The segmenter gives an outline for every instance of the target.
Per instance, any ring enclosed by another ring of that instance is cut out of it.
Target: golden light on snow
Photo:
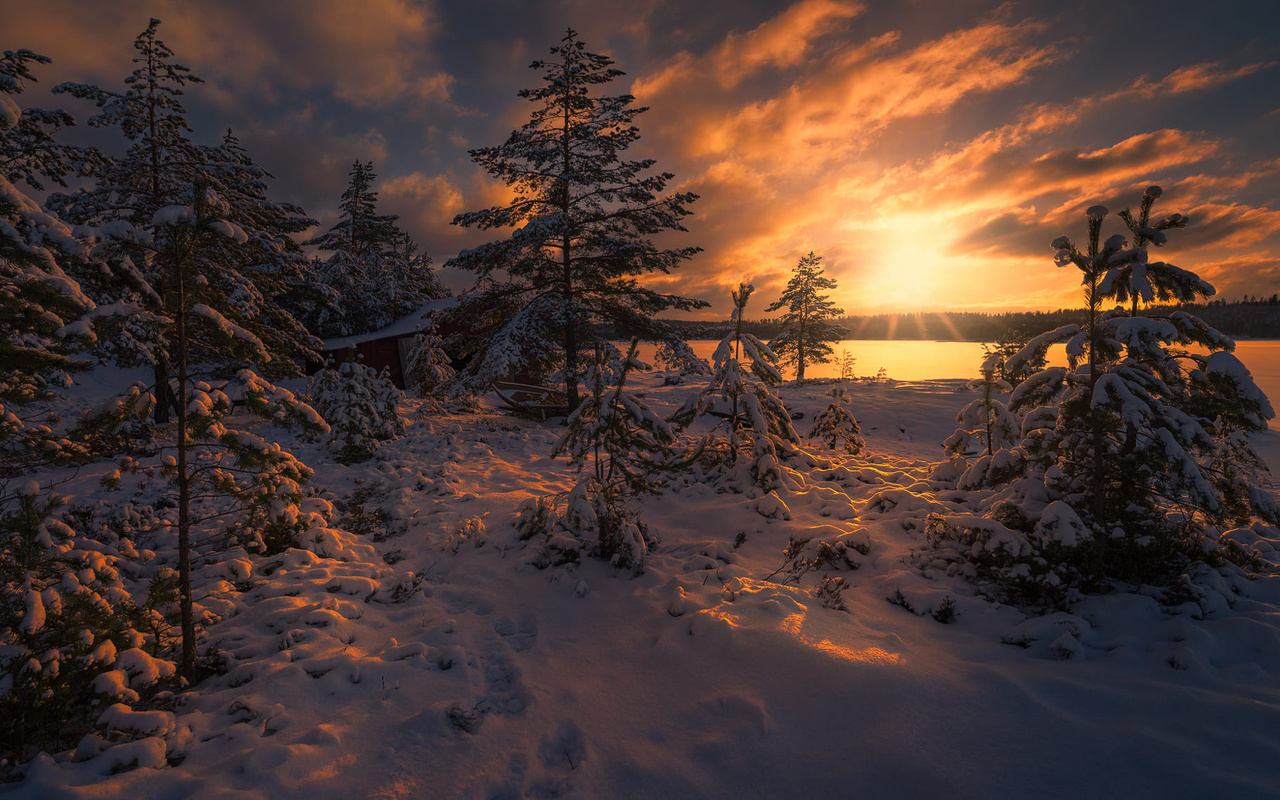
[[[837,643],[828,638],[820,638],[803,634],[802,629],[806,616],[803,612],[787,615],[780,623],[779,628],[805,646],[843,660],[878,666],[898,666],[904,663],[903,656],[873,645],[857,646],[851,643]]]

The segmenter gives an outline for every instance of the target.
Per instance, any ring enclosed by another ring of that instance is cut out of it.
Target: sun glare
[[[895,216],[866,232],[872,240],[867,243],[870,256],[862,267],[862,302],[889,307],[905,312],[947,305],[955,300],[947,290],[949,265],[946,254],[950,239],[947,228],[931,217],[911,214]],[[900,324],[910,325],[912,320],[903,320]],[[903,335],[913,335],[908,330]]]

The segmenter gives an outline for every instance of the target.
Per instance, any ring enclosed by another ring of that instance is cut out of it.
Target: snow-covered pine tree
[[[222,200],[222,215],[246,234],[243,242],[227,237],[210,238],[204,245],[203,259],[217,267],[205,271],[207,304],[224,310],[237,323],[257,336],[274,357],[260,366],[269,378],[300,376],[300,363],[307,359],[318,360],[321,343],[290,310],[307,290],[305,283],[310,261],[293,236],[317,224],[300,206],[271,198],[268,181],[274,176],[257,164],[228,128],[218,146],[201,146],[205,162],[200,173],[214,194]],[[210,353],[207,360],[218,361],[217,353]]]
[[[303,243],[326,251],[346,253],[353,256],[385,255],[390,252],[394,242],[402,233],[396,223],[398,216],[377,214],[377,193],[373,188],[376,176],[372,162],[361,162],[357,160],[351,165],[348,188],[343,192],[339,205],[339,219],[328,231]]]
[[[830,450],[840,450],[853,455],[861,454],[867,445],[861,435],[859,423],[849,407],[850,399],[847,395],[844,387],[835,387],[828,393],[833,399],[826,409],[819,414],[807,434],[809,440],[818,439]]]
[[[969,390],[982,393],[980,397],[968,404],[955,417],[960,427],[943,443],[944,450],[954,458],[948,466],[954,471],[963,466],[957,479],[957,488],[969,489],[987,485],[1002,485],[1015,476],[1022,465],[1014,450],[1021,442],[1021,422],[997,396],[1011,391],[1013,387],[997,375],[1005,359],[998,352],[992,352],[985,357],[980,369],[981,376],[968,384]]]
[[[328,423],[327,447],[341,463],[350,464],[366,460],[374,454],[380,442],[396,438],[405,432],[398,408],[403,395],[383,370],[381,374],[355,360],[349,360],[335,366],[328,364],[308,380],[307,395],[310,402]]]
[[[796,369],[796,381],[804,381],[806,365],[831,362],[834,352],[831,344],[847,337],[848,331],[833,321],[845,312],[831,301],[828,293],[836,287],[836,280],[826,277],[820,263],[822,259],[811,251],[801,258],[779,300],[770,305],[765,311],[771,312],[784,308],[788,309],[780,319],[780,333],[769,342],[769,346],[778,357],[781,366],[794,365]]]
[[[1123,234],[1101,239],[1107,209],[1096,205],[1087,210],[1088,242],[1082,251],[1066,235],[1053,241],[1057,265],[1079,268],[1087,302],[1085,321],[1037,336],[1005,364],[1009,374],[1017,374],[1055,343],[1065,343],[1069,366],[1043,368],[1021,382],[1010,395],[1010,410],[1022,415],[1022,442],[1014,453],[1022,468],[1009,485],[985,501],[993,528],[957,533],[944,521],[935,526],[935,541],[969,542],[982,560],[1001,548],[1008,560],[998,570],[997,581],[1018,584],[1024,597],[1047,591],[1058,597],[1066,586],[1101,587],[1113,580],[1167,584],[1191,561],[1220,558],[1250,560],[1242,548],[1209,524],[1227,517],[1280,520],[1276,507],[1263,492],[1248,491],[1244,475],[1259,462],[1241,455],[1249,445],[1226,424],[1215,427],[1202,410],[1208,394],[1228,415],[1262,424],[1274,415],[1268,401],[1231,351],[1235,343],[1180,309],[1163,318],[1133,316],[1137,308],[1104,310],[1104,303],[1122,296],[1149,298],[1157,291],[1145,276],[1158,275],[1170,296],[1185,300],[1212,294],[1213,288],[1188,270],[1149,262],[1144,242],[1131,248]],[[1161,190],[1151,186],[1144,195],[1137,234],[1155,242],[1164,231],[1185,226],[1187,219],[1177,214],[1152,225],[1149,212]],[[1198,356],[1185,350],[1193,344],[1209,352]],[[1205,391],[1217,382],[1231,391]],[[1225,456],[1239,469],[1234,470],[1221,463]]]
[[[92,227],[111,268],[77,272],[90,296],[104,307],[95,323],[100,348],[124,363],[147,363],[155,368],[153,413],[157,422],[166,422],[174,404],[168,320],[172,322],[167,270],[155,260],[170,209],[195,206],[192,187],[198,184],[210,187],[218,216],[235,224],[245,236],[207,241],[202,249],[197,278],[202,302],[266,345],[253,363],[244,362],[235,351],[221,347],[222,338],[193,337],[188,346],[193,364],[216,365],[224,378],[248,366],[272,376],[300,375],[296,357],[312,354],[319,343],[280,305],[297,283],[305,258],[290,236],[314,223],[297,207],[272,200],[267,193],[268,174],[253,162],[233,136],[227,135],[218,146],[195,145],[181,100],[185,86],[202,81],[174,59],[174,54],[158,37],[159,20],[153,19],[134,44],[136,69],[125,79],[126,89],[122,94],[86,84],[62,84],[54,90],[93,101],[101,110],[89,123],[98,127],[117,127],[130,144],[124,156],[99,171],[96,185],[72,193],[52,195],[49,204],[71,222]]]
[[[457,215],[453,224],[484,229],[511,228],[511,236],[460,253],[446,265],[478,274],[478,290],[456,310],[473,330],[486,331],[471,341],[468,364],[459,377],[476,390],[540,363],[549,368],[562,367],[570,407],[578,406],[583,354],[593,348],[595,322],[609,323],[622,335],[660,343],[667,356],[704,370],[675,329],[655,317],[666,309],[691,310],[707,305],[700,301],[642,288],[636,277],[653,272],[668,273],[700,248],[663,249],[653,244],[652,237],[670,230],[685,230],[682,220],[697,195],[687,193],[661,194],[674,175],[650,172],[655,161],[625,159],[624,152],[640,138],[634,119],[644,111],[631,95],[601,96],[593,91],[623,75],[608,57],[589,52],[571,29],[551,52],[553,60],[533,62],[545,85],[519,93],[535,105],[529,121],[499,146],[471,150],[473,160],[514,192],[515,198],[508,204]]]
[[[669,467],[669,456],[676,437],[670,425],[647,406],[641,398],[626,390],[626,382],[631,371],[651,368],[637,357],[638,340],[634,339],[622,359],[610,361],[602,348],[597,348],[594,362],[584,376],[585,396],[567,421],[568,430],[553,449],[552,456],[566,455],[579,474],[577,485],[569,492],[558,522],[576,537],[595,536],[594,554],[620,567],[639,569],[654,540],[629,502],[638,495],[657,491],[664,483],[662,475]]]
[[[9,179],[9,174],[33,186],[44,180],[59,181],[67,172],[66,156],[56,142],[49,142],[22,126],[27,117],[14,100],[32,78],[30,64],[48,62],[47,58],[25,50],[0,55],[0,150],[10,158],[0,179],[0,455],[5,461],[5,472],[18,472],[50,457],[76,455],[74,445],[52,431],[41,413],[25,411],[33,402],[47,397],[50,387],[70,384],[70,373],[88,368],[92,363],[77,356],[84,343],[82,317],[96,307],[62,265],[90,260],[89,250],[60,218],[44,209]]]
[[[151,260],[166,285],[166,337],[177,378],[173,454],[162,457],[163,473],[173,481],[177,494],[177,560],[182,632],[180,675],[190,682],[196,679],[195,649],[196,640],[191,589],[191,566],[194,534],[211,521],[251,549],[280,550],[290,546],[299,532],[327,522],[328,507],[306,509],[304,486],[314,473],[278,445],[247,431],[229,428],[230,397],[227,392],[195,378],[191,370],[196,341],[204,352],[231,352],[241,363],[266,363],[271,357],[262,341],[201,300],[210,282],[201,279],[208,265],[206,244],[220,236],[243,242],[247,238],[243,230],[212,212],[223,205],[207,184],[197,181],[190,193],[195,202],[192,207],[170,207],[156,212],[156,247]],[[250,412],[273,422],[317,432],[328,430],[323,418],[288,391],[265,382],[251,368],[241,368],[226,389],[240,394]]]
[[[405,378],[407,384],[421,399],[439,402],[437,395],[454,377],[455,371],[451,365],[451,360],[443,347],[443,340],[434,333],[434,327],[418,331],[410,350]]]
[[[10,180],[10,176],[38,187],[41,178],[57,182],[68,170],[57,146],[21,125],[28,118],[12,99],[31,78],[28,65],[49,60],[23,49],[0,56],[0,151],[8,160],[0,181],[0,776],[42,750],[61,751],[73,746],[95,723],[105,699],[133,702],[151,680],[137,669],[131,681],[125,670],[145,664],[157,678],[173,672],[173,664],[152,659],[137,649],[143,637],[133,626],[138,614],[115,569],[119,558],[132,556],[97,542],[88,549],[56,515],[66,501],[31,476],[32,467],[52,459],[82,459],[88,453],[55,431],[45,414],[27,411],[70,374],[90,364],[75,357],[81,318],[95,306],[59,265],[59,260],[87,258],[87,250],[58,217],[42,209]]]
[[[744,461],[748,464],[752,484],[768,494],[783,486],[783,474],[781,461],[795,452],[801,441],[793,426],[789,413],[772,388],[783,382],[773,352],[755,336],[742,330],[745,307],[755,287],[741,283],[731,294],[734,304],[732,315],[733,329],[719,344],[713,356],[713,371],[707,388],[686,402],[671,419],[682,428],[701,415],[712,413],[726,418],[707,435],[702,450],[730,471]],[[717,436],[720,425],[727,426],[727,438],[722,440]],[[749,459],[741,458],[749,451]]]
[[[82,276],[86,287],[99,302],[123,299],[117,294],[122,278],[131,278],[137,301],[153,312],[164,313],[166,292],[163,283],[147,267],[148,259],[135,251],[133,245],[148,243],[153,227],[153,215],[162,208],[181,203],[198,175],[204,156],[188,135],[191,130],[181,98],[184,85],[203,82],[186,67],[173,61],[173,53],[157,36],[160,21],[153,18],[134,42],[136,69],[125,79],[126,89],[122,94],[86,84],[63,83],[54,88],[54,93],[65,93],[94,102],[101,112],[88,120],[92,127],[118,126],[130,146],[125,156],[111,163],[98,173],[96,186],[68,194],[56,193],[47,200],[51,209],[73,223],[94,226],[120,245],[111,256],[114,274],[87,273]],[[173,402],[169,384],[171,370],[162,343],[127,340],[144,348],[139,357],[152,363],[155,370],[156,422],[166,422]]]
[[[0,53],[0,174],[13,184],[25,184],[37,192],[43,192],[47,182],[66,188],[68,176],[84,177],[103,167],[108,161],[102,153],[93,148],[71,145],[59,140],[56,135],[62,130],[77,125],[74,116],[62,109],[20,108],[6,97],[23,92],[26,82],[36,80],[30,65],[50,63],[50,58],[22,49]]]
[[[331,253],[325,260],[313,265],[310,276],[312,293],[325,299],[303,310],[304,320],[311,331],[322,337],[353,335],[376,330],[409,313],[424,303],[448,295],[430,267],[430,259],[420,252],[414,240],[396,225],[397,216],[377,214],[377,192],[372,188],[376,177],[372,162],[355,161],[350,172],[350,183],[341,197],[339,219],[328,231],[303,243]]]

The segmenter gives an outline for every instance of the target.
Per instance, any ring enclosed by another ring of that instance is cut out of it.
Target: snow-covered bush
[[[854,455],[862,453],[866,445],[861,435],[861,429],[849,406],[850,401],[842,387],[836,387],[828,393],[833,399],[829,406],[817,416],[807,435],[809,440],[818,439],[830,450],[841,450]]]
[[[443,343],[440,337],[429,330],[419,332],[415,338],[409,354],[405,378],[406,385],[427,402],[433,411],[441,410],[440,393],[456,374],[450,363],[450,358],[443,348]]]
[[[983,393],[981,397],[971,402],[957,414],[956,421],[960,426],[943,444],[944,450],[952,456],[952,461],[942,466],[934,477],[942,477],[942,470],[957,473],[957,488],[966,489],[1005,484],[1019,469],[1019,457],[1013,450],[1021,442],[1021,422],[996,395],[1011,391],[1012,386],[998,376],[1003,359],[997,352],[985,357],[980,370],[982,376],[968,383],[969,390]]]
[[[330,425],[326,444],[339,461],[347,464],[360,462],[372,456],[380,442],[394,439],[403,434],[404,424],[399,412],[402,394],[385,372],[378,373],[356,361],[347,361],[335,367],[328,365],[310,378],[307,385],[307,393],[310,403]]]
[[[0,489],[0,751],[9,764],[29,759],[41,750],[58,751],[74,746],[94,726],[103,707],[113,702],[134,703],[147,686],[175,674],[175,664],[139,651],[146,643],[144,612],[133,603],[117,568],[120,558],[136,554],[126,541],[119,547],[83,547],[71,527],[53,515],[64,501],[30,481]]]

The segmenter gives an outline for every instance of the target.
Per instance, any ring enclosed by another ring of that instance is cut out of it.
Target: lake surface
[[[977,377],[983,356],[982,343],[917,340],[844,340],[834,347],[837,358],[844,350],[856,359],[853,369],[856,376],[874,376],[883,367],[890,380],[915,381],[941,379],[968,379]],[[1258,385],[1272,401],[1273,406],[1280,408],[1280,340],[1248,340],[1237,342],[1235,353],[1250,371]],[[806,377],[813,378],[839,377],[839,364],[831,363],[806,366]],[[694,340],[689,342],[696,354],[710,361],[718,340]],[[1056,362],[1065,364],[1065,355],[1060,345],[1050,352]],[[1280,425],[1273,419],[1270,428],[1280,430]]]

